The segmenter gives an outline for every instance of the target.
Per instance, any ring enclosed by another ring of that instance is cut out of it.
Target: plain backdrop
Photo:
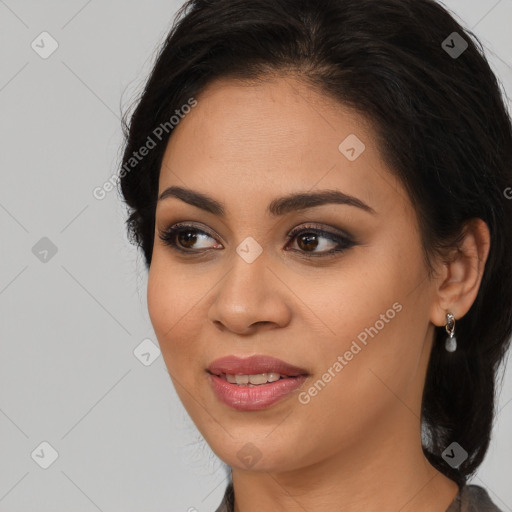
[[[86,0],[0,0],[0,231],[2,236],[0,244],[0,512],[214,511],[226,487],[226,468],[205,445],[179,402],[165,368],[147,312],[146,275],[141,256],[127,240],[124,224],[125,210],[114,190],[97,200],[92,191],[117,173],[121,140],[120,114],[143,84],[157,51],[182,1]],[[491,63],[510,96],[512,89],[512,0],[450,0],[445,3],[484,41]],[[505,511],[512,511],[512,363],[506,372],[491,448],[474,482],[487,488],[495,502]]]

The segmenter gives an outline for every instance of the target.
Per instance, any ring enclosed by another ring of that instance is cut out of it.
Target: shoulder
[[[485,489],[477,485],[470,484],[463,486],[449,508],[446,512],[503,512],[493,502]]]

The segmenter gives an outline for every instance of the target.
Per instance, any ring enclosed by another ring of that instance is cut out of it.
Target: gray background
[[[157,344],[147,311],[145,273],[141,257],[127,241],[124,225],[125,213],[114,190],[98,201],[91,192],[117,172],[121,140],[120,113],[143,84],[157,47],[167,32],[181,1],[85,0],[52,1],[0,0],[0,229],[2,234],[0,280],[0,511],[160,511],[215,510],[226,486],[226,469],[201,439],[177,398],[162,360],[154,351],[137,359],[133,351],[147,338]],[[451,0],[445,3],[486,43],[488,55],[509,96],[512,89],[512,0]],[[499,403],[499,412],[491,448],[474,482],[487,488],[495,502],[505,511],[512,510],[511,462],[512,448],[512,365],[509,365]],[[58,49],[45,60],[30,46],[34,39],[45,52],[51,49],[51,40],[38,37],[45,30],[58,42]],[[41,442],[49,443],[59,456],[46,470],[39,465],[51,462],[51,450]]]

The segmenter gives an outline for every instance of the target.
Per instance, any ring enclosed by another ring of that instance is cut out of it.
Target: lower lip
[[[223,403],[235,409],[243,411],[252,411],[264,409],[274,404],[296,390],[303,384],[307,377],[304,375],[282,379],[269,383],[251,387],[243,385],[231,384],[221,377],[209,373],[210,381],[217,396]]]

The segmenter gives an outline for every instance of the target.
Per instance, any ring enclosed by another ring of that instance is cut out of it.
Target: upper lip
[[[236,375],[252,375],[264,373],[278,373],[281,375],[292,377],[302,375],[307,375],[307,371],[299,367],[287,363],[279,359],[273,357],[261,355],[257,355],[246,358],[241,358],[232,355],[214,360],[207,369],[211,373],[217,375],[225,374]]]

